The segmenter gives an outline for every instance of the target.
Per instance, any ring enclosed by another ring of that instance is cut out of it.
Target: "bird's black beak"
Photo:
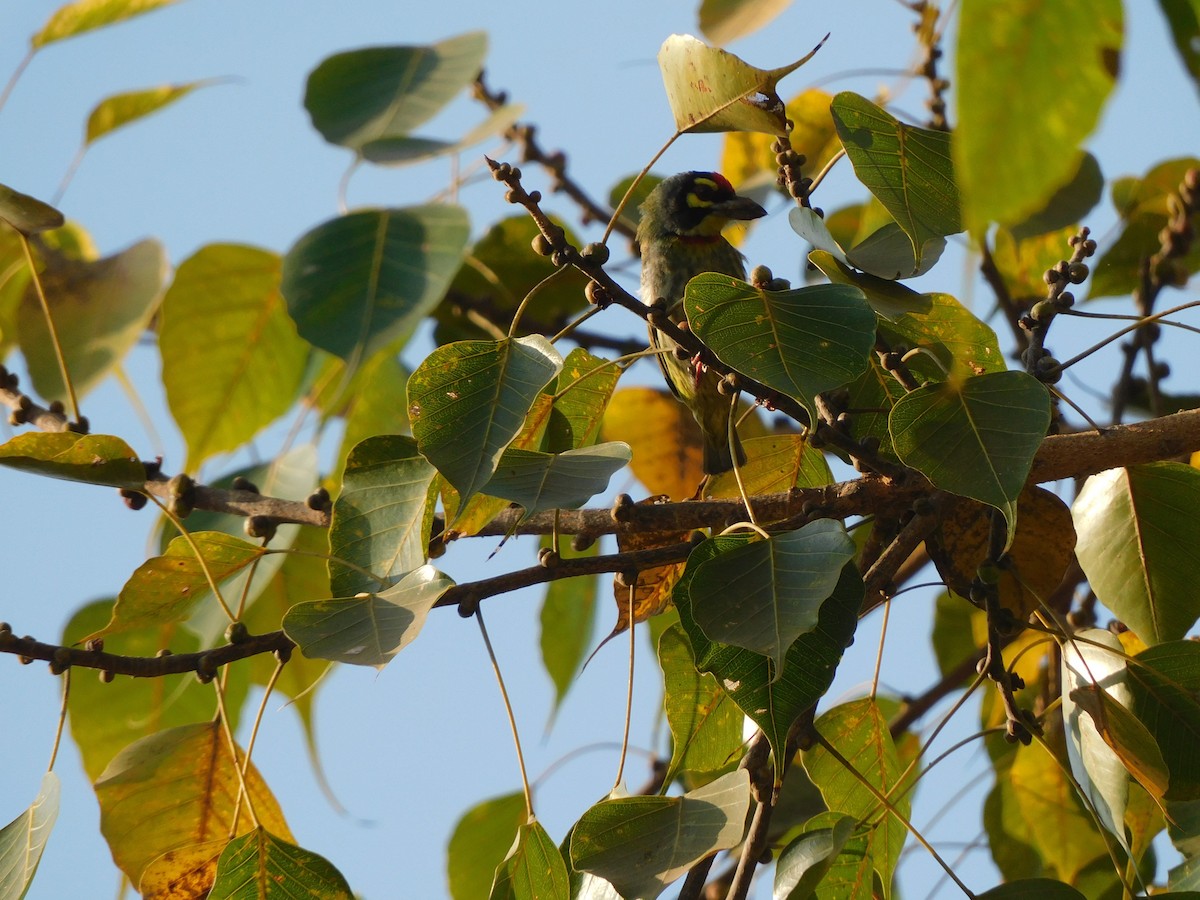
[[[748,198],[735,195],[733,198],[713,204],[710,209],[710,213],[732,220],[751,220],[766,216],[766,210],[758,203]]]

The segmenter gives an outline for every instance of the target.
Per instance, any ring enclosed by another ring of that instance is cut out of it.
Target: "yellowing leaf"
[[[652,495],[664,494],[674,500],[682,500],[692,496],[703,478],[701,433],[689,411],[666,391],[645,387],[618,389],[609,403],[602,425],[602,440],[618,440],[629,444],[633,451],[631,466],[636,477]]]
[[[668,98],[678,132],[760,131],[770,134],[786,135],[785,107],[775,90],[778,81],[807,62],[821,45],[799,60],[786,66],[771,70],[757,69],[733,54],[706,45],[695,37],[675,34],[669,37],[661,47],[658,57]]]
[[[31,37],[31,44],[35,49],[50,43],[68,38],[140,15],[171,4],[178,0],[77,0],[58,9],[40,30]]]
[[[116,863],[135,885],[149,864],[164,853],[244,833],[258,824],[289,841],[293,839],[275,799],[253,764],[244,775],[254,812],[252,816],[245,798],[238,804],[242,781],[236,769],[245,761],[240,749],[235,761],[221,726],[212,722],[176,727],[139,740],[117,755],[94,785],[101,810],[101,828]],[[197,861],[190,853],[180,856],[178,873],[194,870]]]
[[[720,45],[729,43],[758,30],[775,18],[790,5],[791,0],[702,0],[699,12],[699,25],[704,34],[714,43]]]
[[[110,133],[132,122],[149,115],[173,103],[200,87],[211,84],[211,79],[176,85],[163,85],[151,88],[112,95],[99,102],[93,109],[88,118],[85,135],[85,143],[89,144]]]
[[[805,173],[819,172],[841,147],[830,111],[831,95],[819,89],[809,88],[787,102],[785,109],[787,118],[794,124],[790,137],[792,148],[806,157]],[[721,161],[721,171],[736,186],[741,186],[752,180],[774,182],[777,165],[774,152],[771,147],[775,137],[761,133],[734,131],[727,134],[724,140]]]

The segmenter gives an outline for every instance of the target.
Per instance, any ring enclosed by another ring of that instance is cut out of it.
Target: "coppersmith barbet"
[[[642,256],[641,297],[649,305],[661,300],[672,322],[684,321],[682,300],[687,282],[698,274],[712,272],[745,279],[744,256],[722,236],[722,230],[731,220],[752,220],[767,214],[759,204],[736,193],[728,180],[718,173],[692,171],[671,176],[657,185],[642,204],[637,236]],[[739,445],[731,449],[729,439],[730,398],[718,392],[720,376],[676,355],[676,343],[650,326],[650,345],[663,351],[657,357],[670,390],[690,409],[703,433],[703,469],[706,474],[717,474],[732,469],[734,451],[740,463],[745,460]]]

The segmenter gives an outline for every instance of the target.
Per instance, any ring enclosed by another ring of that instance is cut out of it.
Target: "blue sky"
[[[588,6],[470,1],[441,3],[190,0],[152,15],[50,47],[35,58],[0,114],[0,182],[46,199],[53,196],[79,145],[86,116],[96,101],[116,92],[212,77],[225,79],[132,128],[103,139],[89,152],[60,205],[107,255],[151,235],[163,241],[174,265],[208,242],[244,242],[283,252],[306,230],[337,213],[337,189],[350,157],[314,132],[301,105],[306,74],[331,53],[373,44],[421,44],[480,27],[490,32],[489,81],[525,104],[545,146],[565,149],[574,176],[599,196],[650,158],[673,129],[654,57],[667,34],[696,31],[695,4],[618,1]],[[432,616],[420,638],[381,673],[342,667],[323,685],[317,705],[318,744],[332,785],[349,815],[334,814],[311,775],[293,712],[270,703],[255,756],[301,844],[330,858],[365,898],[444,896],[444,847],[457,817],[477,800],[520,788],[502,706],[475,626],[446,611]],[[54,641],[71,612],[88,600],[114,593],[146,555],[151,514],[127,512],[111,492],[0,471],[0,536],[6,575],[0,615],[19,632]],[[533,777],[576,747],[620,740],[626,665],[619,641],[605,648],[579,681],[548,736],[542,737],[552,697],[537,651],[538,591],[488,601],[488,622],[513,697]],[[856,3],[795,3],[772,28],[730,47],[752,63],[771,68],[804,54],[828,31],[833,36],[815,59],[781,85],[786,98],[811,83],[873,95],[880,87],[904,88],[891,74],[845,75],[855,69],[899,69],[911,61],[910,14],[895,0],[860,0]],[[1130,16],[1124,80],[1092,142],[1107,177],[1143,172],[1156,162],[1200,149],[1200,116],[1154,5],[1139,2]],[[62,812],[30,896],[116,896],[119,878],[97,829],[98,809],[69,741],[56,766],[64,782]],[[0,707],[16,725],[0,771],[0,822],[16,816],[32,800],[51,748],[60,684],[43,670],[0,658]],[[538,792],[537,810],[554,839],[610,787],[617,754],[609,747],[567,762]],[[894,621],[883,676],[896,691],[917,691],[934,676],[923,651],[929,628],[926,595],[911,595]],[[447,161],[405,169],[359,171],[349,184],[349,205],[408,205],[426,201],[448,181]],[[146,457],[160,451],[112,379],[84,403],[95,430],[122,435]],[[20,63],[30,36],[59,4],[22,0],[0,9],[0,81]],[[158,389],[154,353],[140,348],[127,365],[162,436],[168,471],[176,471],[184,452]],[[779,209],[745,247],[751,259],[794,277],[801,249]],[[976,836],[978,805],[988,784],[985,761],[969,750],[962,755],[961,777],[983,776],[974,794],[930,834],[960,842]],[[451,553],[443,566],[461,582],[526,564],[532,545],[516,541],[488,564],[477,551]],[[880,622],[865,621],[830,698],[848,696],[869,679]],[[659,697],[652,657],[641,653],[636,684],[634,742],[643,747],[651,740]],[[656,168],[663,172],[717,166],[721,138],[695,135],[678,141]],[[509,212],[495,183],[484,179],[461,192],[477,233]],[[945,261],[935,271],[936,286],[986,314],[988,301],[962,268]],[[433,136],[454,137],[480,118],[479,108],[462,99],[425,130]],[[914,853],[901,870],[907,896],[921,897],[938,875],[924,854]],[[821,191],[827,209],[863,197],[844,166]],[[994,881],[990,863],[976,853],[963,864],[967,883],[980,891]],[[920,83],[898,97],[897,109],[919,117],[924,94]],[[1108,363],[1082,366],[1079,377],[1107,389]],[[930,821],[942,801],[931,798],[913,817],[919,826]],[[614,310],[611,328],[637,333],[639,325]],[[635,755],[627,772],[633,786],[645,777],[644,761]],[[1106,208],[1090,223],[1101,238],[1114,219]],[[1088,342],[1084,331],[1075,347],[1054,347],[1064,359]],[[217,461],[203,475],[217,476],[232,463]],[[265,457],[274,452],[270,434],[257,445]],[[612,621],[604,592],[601,634]],[[632,377],[653,381],[650,366]]]

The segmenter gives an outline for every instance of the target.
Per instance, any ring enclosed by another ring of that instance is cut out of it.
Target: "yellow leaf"
[[[701,30],[714,44],[723,45],[745,36],[763,27],[790,5],[791,0],[703,0],[699,12],[699,22]]]
[[[616,390],[606,410],[602,426],[602,439],[606,441],[625,441],[633,450],[632,468],[636,477],[651,494],[663,494],[674,500],[682,500],[693,496],[703,477],[702,464],[702,435],[690,411],[666,391],[645,387],[634,387]]]
[[[792,147],[807,158],[804,168],[806,174],[811,175],[821,170],[841,147],[830,111],[831,95],[814,87],[797,95],[786,103],[786,116],[794,123],[790,136]],[[725,136],[721,161],[721,172],[738,188],[750,183],[774,183],[777,166],[774,150],[770,149],[775,137],[768,134],[734,131]]]
[[[57,41],[65,39],[139,15],[173,3],[178,0],[79,0],[59,8],[39,31],[32,36],[31,45],[35,48]]]
[[[708,46],[693,36],[676,34],[669,37],[661,47],[658,57],[668,98],[678,132],[758,131],[781,136],[787,134],[784,103],[775,91],[778,81],[802,65],[815,54],[821,43],[804,57],[786,66],[771,70],[757,69],[727,51]]]

